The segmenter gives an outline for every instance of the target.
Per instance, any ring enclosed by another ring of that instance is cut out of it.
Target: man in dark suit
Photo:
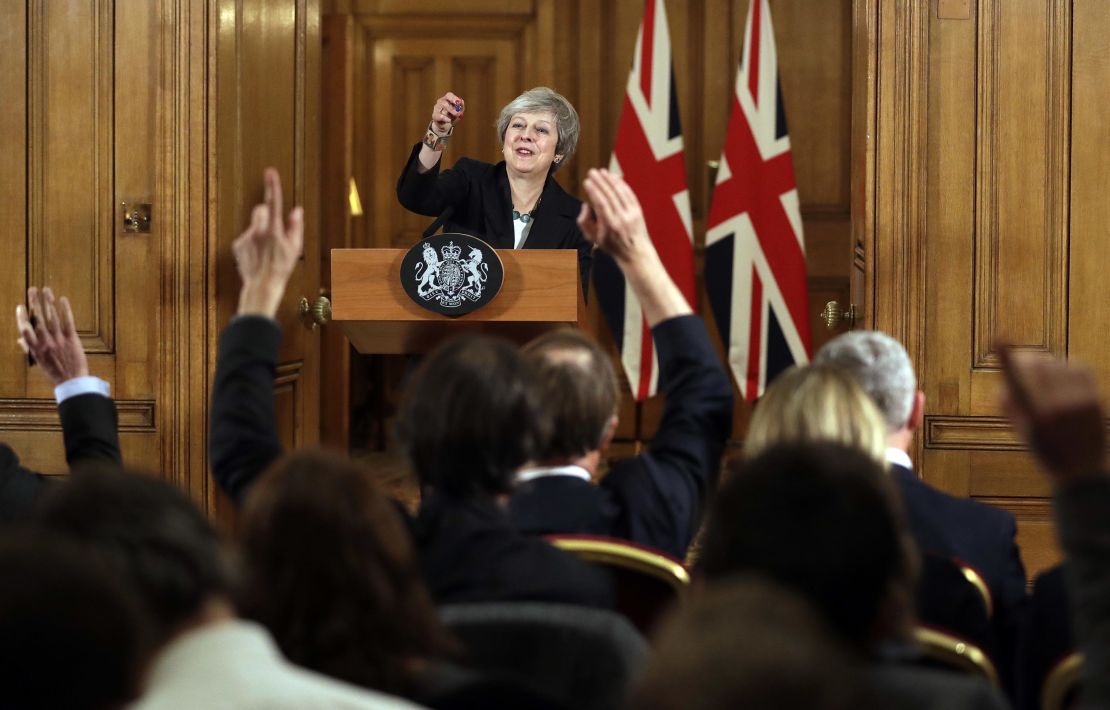
[[[888,434],[888,458],[891,475],[902,495],[913,536],[921,550],[956,559],[975,568],[987,583],[994,603],[993,623],[1001,656],[1003,681],[1010,685],[1009,669],[1018,630],[1026,603],[1025,572],[1015,540],[1016,526],[1014,517],[1008,512],[964,498],[949,495],[922,482],[914,472],[908,453],[917,430],[923,422],[925,397],[918,388],[911,362],[904,348],[895,339],[876,331],[852,331],[830,341],[816,354],[815,363],[836,367],[852,374],[877,404],[886,422]]]
[[[613,606],[611,581],[602,572],[543,541],[523,535],[512,526],[503,506],[514,472],[533,455],[543,421],[535,378],[514,346],[489,338],[473,337],[448,342],[428,356],[411,378],[398,418],[398,435],[421,483],[424,498],[413,529],[426,581],[436,603],[524,600],[562,602],[605,607]],[[213,476],[238,504],[264,469],[283,453],[277,435],[272,390],[281,331],[274,317],[302,247],[302,212],[294,209],[286,225],[283,220],[280,183],[275,170],[266,171],[266,204],[255,208],[250,226],[233,245],[242,284],[238,313],[221,335],[213,395],[210,442]]]
[[[649,238],[638,202],[622,179],[605,171],[592,171],[584,184],[598,218],[583,221],[588,238],[612,255],[641,303],[658,355],[661,388],[667,397],[659,429],[644,454],[617,463],[595,486],[602,458],[617,428],[618,384],[609,357],[593,340],[575,330],[551,331],[525,346],[524,355],[540,377],[544,406],[552,420],[551,435],[542,443],[535,462],[517,475],[509,510],[516,527],[531,534],[591,534],[622,538],[653,547],[682,560],[700,522],[702,503],[716,486],[723,447],[731,428],[732,389],[700,319],[693,312],[666,271]]]
[[[121,463],[115,405],[109,397],[109,383],[90,375],[86,356],[77,333],[70,304],[64,296],[57,303],[50,288],[41,290],[33,287],[27,290],[30,312],[22,305],[17,306],[17,327],[20,334],[19,345],[53,385],[61,422],[66,458],[71,470],[81,465],[101,462],[116,466]],[[49,484],[49,478],[22,466],[16,453],[7,444],[0,444],[0,525],[21,519]]]

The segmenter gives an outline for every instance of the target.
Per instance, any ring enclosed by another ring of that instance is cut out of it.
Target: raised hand
[[[17,328],[20,336],[17,342],[22,350],[34,359],[45,376],[56,386],[70,379],[87,376],[89,372],[87,358],[77,333],[69,301],[64,296],[56,304],[54,294],[50,288],[38,289],[31,286],[27,293],[31,316],[23,305],[18,305],[16,309]]]
[[[690,307],[662,263],[648,233],[640,202],[632,190],[622,178],[604,169],[591,169],[583,183],[592,211],[584,204],[578,218],[578,223],[588,241],[612,256],[632,288],[640,304],[644,317],[652,327],[666,319],[691,313]]]
[[[450,133],[455,122],[462,117],[465,108],[463,100],[452,92],[447,92],[437,100],[433,108],[431,120],[434,132],[441,136],[445,136]]]
[[[583,184],[594,214],[584,205],[578,219],[578,224],[588,240],[614,257],[618,262],[638,257],[643,258],[655,252],[649,236],[639,200],[624,180],[606,169],[590,169]]]
[[[1004,344],[997,344],[1007,385],[1002,407],[1018,431],[1055,479],[1062,482],[1105,472],[1106,454],[1106,439],[1104,418],[1094,377],[1089,369],[1079,366],[1070,366],[1059,360],[1035,353],[1016,351]]]
[[[253,209],[249,226],[233,243],[232,248],[239,274],[243,282],[240,294],[239,314],[251,313],[274,318],[285,289],[303,249],[303,209],[297,206],[290,212],[287,219],[283,218],[283,199],[280,178],[275,168],[266,168],[264,175],[264,202]]]

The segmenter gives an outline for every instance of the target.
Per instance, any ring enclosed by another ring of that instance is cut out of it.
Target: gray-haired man
[[[964,498],[947,494],[930,486],[918,478],[909,455],[914,435],[924,421],[925,395],[917,386],[917,380],[908,355],[901,344],[886,334],[876,331],[852,331],[830,341],[816,354],[815,363],[835,367],[851,374],[868,393],[881,410],[887,426],[887,456],[892,477],[901,492],[914,538],[922,551],[956,559],[975,568],[987,583],[994,603],[994,626],[1003,665],[1004,683],[1009,684],[1008,669],[1026,599],[1024,569],[1015,540],[1016,526],[1014,517],[1008,512]]]

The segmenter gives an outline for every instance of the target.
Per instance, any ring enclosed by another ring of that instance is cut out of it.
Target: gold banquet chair
[[[616,609],[630,620],[636,628],[647,636],[663,613],[683,595],[690,581],[689,573],[683,563],[658,550],[613,538],[585,535],[553,535],[546,538],[554,545],[608,571],[614,580],[617,600]]]
[[[1041,710],[1065,710],[1075,703],[1081,683],[1082,675],[1083,655],[1078,652],[1073,652],[1058,662],[1047,676],[1042,689],[1041,702]]]
[[[999,678],[994,663],[979,647],[950,634],[922,625],[915,625],[913,632],[914,639],[926,660],[934,665],[983,677],[996,687],[999,685]]]
[[[979,572],[973,567],[959,560],[954,560],[965,578],[978,592],[982,598],[988,619],[993,617],[993,601],[991,593],[984,579]]]

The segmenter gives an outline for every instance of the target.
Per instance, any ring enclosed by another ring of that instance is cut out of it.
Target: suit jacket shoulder
[[[513,519],[521,529],[531,533],[597,534],[624,539],[655,548],[681,560],[700,522],[702,500],[715,488],[724,443],[731,428],[732,390],[699,317],[692,315],[671,319],[656,326],[653,333],[659,357],[661,381],[666,397],[663,416],[656,436],[642,455],[616,463],[596,488],[586,481],[560,476],[537,479],[516,489],[509,504]]]
[[[121,462],[115,404],[110,398],[97,394],[84,394],[66,399],[59,407],[67,463],[72,471],[88,464],[102,463],[112,466],[119,466]],[[0,523],[9,523],[23,518],[50,483],[49,478],[22,466],[18,456],[9,446],[0,444]]]
[[[612,609],[613,601],[612,582],[604,572],[591,566],[537,538],[525,536],[514,528],[505,514],[491,501],[471,500],[461,501],[429,496],[424,499],[416,524],[416,537],[426,580],[436,604],[496,601],[537,601],[560,602]]]
[[[48,484],[48,479],[40,474],[30,471],[21,465],[18,457],[10,447],[0,443],[0,525],[12,523],[24,517]]]

